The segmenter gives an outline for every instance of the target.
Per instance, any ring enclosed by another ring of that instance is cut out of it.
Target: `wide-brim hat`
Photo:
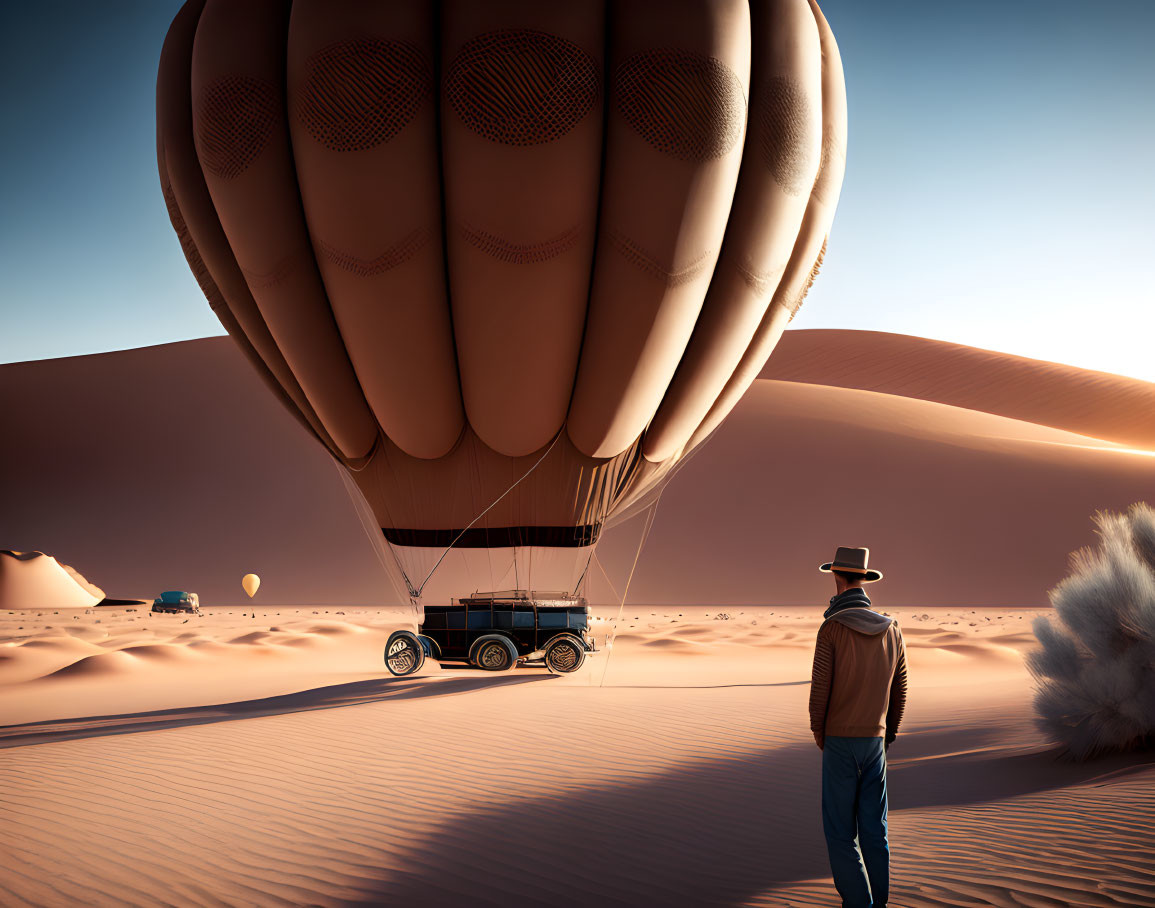
[[[863,582],[874,582],[883,578],[883,572],[868,568],[869,548],[863,547],[838,547],[833,561],[820,565],[819,570],[823,572],[837,572],[862,575]]]

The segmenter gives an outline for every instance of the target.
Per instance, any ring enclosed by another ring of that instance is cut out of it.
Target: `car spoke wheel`
[[[479,649],[476,659],[478,667],[488,671],[503,671],[511,667],[513,661],[507,647],[495,641],[484,645]]]
[[[578,670],[584,661],[585,651],[577,641],[569,639],[561,639],[552,644],[545,653],[545,661],[547,668],[553,673],[568,673]]]
[[[406,631],[399,631],[392,634],[386,646],[385,657],[386,668],[394,675],[401,676],[412,674],[420,669],[424,661],[424,651],[415,635]]]

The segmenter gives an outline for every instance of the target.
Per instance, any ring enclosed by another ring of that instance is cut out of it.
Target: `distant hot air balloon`
[[[253,598],[258,591],[261,581],[259,576],[252,573],[248,573],[242,577],[242,586],[249,598]]]
[[[846,107],[843,73],[835,40],[817,4],[803,0],[576,0],[566,3],[495,0],[360,2],[356,0],[189,0],[174,20],[164,46],[158,78],[158,156],[163,196],[191,269],[226,329],[280,399],[353,476],[417,596],[429,571],[449,547],[497,581],[509,565],[532,566],[534,585],[572,589],[601,530],[649,503],[680,462],[718,426],[755,378],[803,298],[821,262],[845,167]]]

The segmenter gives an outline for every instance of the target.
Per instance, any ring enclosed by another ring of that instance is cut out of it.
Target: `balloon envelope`
[[[846,100],[838,48],[817,4],[806,0],[582,0],[556,5],[527,0],[399,0],[387,4],[344,0],[189,0],[173,21],[162,52],[157,89],[158,162],[164,198],[190,267],[224,326],[285,405],[351,474],[413,590],[451,545],[483,587],[576,584],[603,528],[651,501],[689,453],[715,429],[755,378],[817,273],[846,164]]]
[[[242,586],[244,590],[250,598],[254,597],[259,588],[261,582],[259,576],[250,572],[242,577]]]

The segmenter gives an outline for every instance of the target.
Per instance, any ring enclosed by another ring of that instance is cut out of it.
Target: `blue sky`
[[[846,69],[850,109],[849,168],[824,270],[793,327],[849,327],[922,335],[1155,380],[1155,167],[1155,1],[973,0],[962,2],[827,0],[821,4],[838,37]],[[119,349],[223,333],[189,273],[167,220],[156,176],[153,115],[156,66],[166,27],[180,4],[171,0],[109,0],[100,4],[42,0],[0,5],[0,362]]]

